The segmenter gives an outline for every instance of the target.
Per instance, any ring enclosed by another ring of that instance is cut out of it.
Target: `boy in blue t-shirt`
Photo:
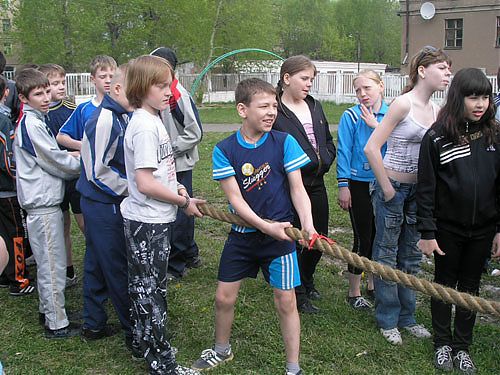
[[[92,61],[90,65],[91,73],[90,77],[92,82],[95,86],[96,96],[90,100],[79,104],[69,119],[61,127],[57,136],[57,142],[66,148],[79,151],[81,148],[81,140],[83,136],[85,124],[95,110],[101,103],[105,94],[109,93],[111,80],[117,67],[116,61],[112,57],[104,55],[98,55]]]
[[[311,235],[316,233],[313,225],[310,202],[302,182],[300,168],[311,161],[291,135],[271,130],[277,114],[277,104],[274,86],[259,79],[247,79],[238,84],[235,95],[238,113],[243,120],[241,129],[216,145],[213,154],[213,178],[219,181],[230,203],[230,208],[252,227],[233,226],[225,245],[220,260],[216,298],[216,323],[214,348],[205,350],[192,367],[199,370],[210,369],[233,358],[229,339],[234,316],[234,306],[242,280],[247,277],[255,278],[260,268],[267,282],[273,287],[275,304],[278,312],[287,360],[287,375],[301,374],[299,364],[300,324],[294,290],[300,283],[295,244],[285,231],[293,220],[293,206],[298,214],[303,229]]]

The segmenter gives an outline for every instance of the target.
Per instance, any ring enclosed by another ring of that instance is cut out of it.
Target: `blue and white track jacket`
[[[130,114],[120,105],[108,95],[105,95],[101,104],[94,112],[86,123],[82,140],[81,154],[82,172],[77,184],[78,191],[85,197],[99,202],[115,204],[120,202],[127,194],[127,183],[123,147],[123,141]]]
[[[348,186],[350,180],[368,182],[375,179],[373,172],[367,159],[364,153],[364,148],[374,129],[370,128],[361,117],[361,108],[359,104],[345,110],[339,122],[338,131],[337,162],[337,173],[338,187],[343,187]],[[380,122],[388,110],[388,106],[383,102],[379,112],[375,114],[377,121]],[[386,149],[385,143],[381,151],[384,157]]]

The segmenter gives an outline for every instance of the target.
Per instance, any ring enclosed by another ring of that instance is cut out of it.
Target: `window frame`
[[[444,38],[444,43],[445,49],[452,49],[456,50],[463,49],[464,31],[464,25],[463,18],[451,18],[449,19],[445,19]],[[448,38],[449,31],[453,33],[453,39]],[[448,41],[452,40],[454,45],[448,45]],[[449,27],[449,22],[453,22],[453,27]],[[460,45],[456,45],[458,40],[460,40]],[[460,20],[461,26],[458,25]],[[458,35],[460,31],[460,38]]]

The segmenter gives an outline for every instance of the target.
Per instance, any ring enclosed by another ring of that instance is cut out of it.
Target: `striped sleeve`
[[[288,173],[292,172],[306,165],[310,162],[309,158],[302,149],[294,137],[288,134],[284,143],[284,164],[285,172]]]
[[[83,115],[82,115],[84,107],[89,103],[85,102],[79,105],[73,112],[71,115],[61,127],[58,132],[65,134],[69,136],[75,140],[81,140],[83,136],[83,125],[82,123],[83,119]]]
[[[213,180],[219,180],[224,179],[232,176],[236,174],[233,167],[226,156],[219,147],[215,146],[212,157],[213,165]]]

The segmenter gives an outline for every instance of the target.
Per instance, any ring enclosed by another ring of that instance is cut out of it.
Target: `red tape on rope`
[[[315,243],[318,239],[322,239],[326,241],[327,243],[331,245],[335,243],[335,241],[323,235],[317,234],[319,233],[314,233],[311,238],[308,245],[308,250],[312,250]]]

